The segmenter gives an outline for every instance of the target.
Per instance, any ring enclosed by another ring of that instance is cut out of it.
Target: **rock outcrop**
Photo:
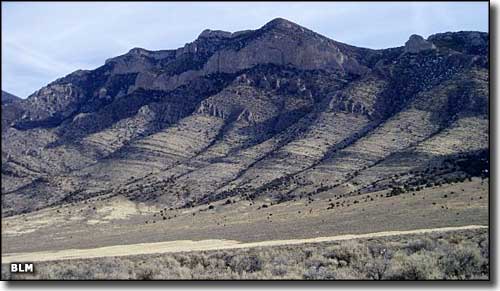
[[[435,45],[431,42],[424,39],[422,36],[414,34],[410,36],[409,40],[405,43],[405,52],[410,53],[419,53],[423,51],[431,50],[436,49]]]
[[[172,207],[183,207],[233,196],[238,199],[270,199],[277,202],[317,193],[352,195],[369,189],[389,187],[395,175],[408,177],[435,167],[456,156],[470,156],[488,149],[488,35],[480,32],[437,33],[426,40],[413,34],[403,47],[379,50],[355,47],[332,40],[285,19],[275,19],[258,29],[232,33],[206,29],[192,42],[179,49],[157,51],[135,48],[123,55],[107,60],[104,65],[94,70],[80,70],[54,81],[25,99],[5,102],[2,94],[2,188],[3,216],[55,205],[97,197],[105,198],[120,195],[130,199]]]

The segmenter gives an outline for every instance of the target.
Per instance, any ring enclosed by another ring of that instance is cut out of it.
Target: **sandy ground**
[[[214,250],[229,249],[246,248],[301,244],[356,239],[370,238],[412,234],[421,234],[433,232],[441,232],[484,228],[488,228],[487,226],[477,225],[470,225],[466,226],[423,229],[419,229],[404,231],[389,231],[361,234],[353,234],[303,239],[273,240],[247,243],[243,243],[233,240],[202,240],[198,241],[184,240],[153,243],[145,243],[125,245],[120,245],[87,249],[68,249],[64,250],[23,253],[2,254],[2,263],[45,261],[84,258],[109,257],[159,253],[167,253]]]

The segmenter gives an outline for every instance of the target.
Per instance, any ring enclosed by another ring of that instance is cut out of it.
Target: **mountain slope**
[[[7,215],[99,196],[100,200],[119,195],[134,200],[174,207],[184,207],[232,197],[236,199],[269,199],[275,202],[315,195],[354,195],[377,188],[404,187],[411,181],[424,178],[414,173],[426,173],[451,159],[473,156],[488,150],[488,34],[477,32],[442,33],[431,36],[426,40],[412,35],[404,47],[381,50],[358,48],[334,41],[284,19],[276,19],[254,31],[230,32],[206,30],[194,41],[176,50],[152,51],[136,48],[124,55],[107,60],[104,65],[94,70],[76,72],[55,81],[23,100],[16,102],[15,110],[2,102],[2,112],[12,112],[2,125],[2,214]],[[456,169],[451,176],[462,177],[469,174],[463,169]],[[395,182],[394,175],[404,177]]]
[[[7,92],[3,91],[2,92],[1,99],[1,103],[2,105],[11,103],[16,102],[21,100],[22,99],[18,97]]]

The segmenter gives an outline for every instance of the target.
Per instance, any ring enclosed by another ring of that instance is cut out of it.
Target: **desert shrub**
[[[207,268],[210,267],[211,263],[211,261],[209,257],[204,253],[203,252],[201,253],[196,253],[190,254],[190,264],[191,268],[195,267],[199,265],[203,267],[203,268]]]
[[[271,270],[270,270],[273,276],[283,277],[284,276],[288,273],[288,269],[290,268],[289,263],[290,263],[289,259],[285,257],[287,255],[283,253],[280,253],[280,254],[272,259],[271,260],[270,266],[269,266]]]
[[[388,193],[388,197],[397,196],[405,192],[405,190],[399,187],[395,187],[397,188],[392,188],[392,190]]]
[[[211,251],[129,256],[123,257],[68,260],[36,263],[36,274],[10,274],[8,264],[2,265],[2,279],[8,279],[139,279],[143,280],[158,279],[319,279],[323,280],[344,279],[363,279],[382,280],[387,279],[410,280],[437,279],[488,279],[489,271],[489,250],[487,230],[477,230],[427,234],[414,236],[399,236],[312,244]]]
[[[407,244],[405,247],[406,251],[407,249],[408,254],[412,254],[422,250],[425,250],[430,251],[435,249],[436,245],[434,241],[428,238],[423,237],[425,238],[416,239],[409,242]]]
[[[307,259],[305,263],[305,267],[309,269],[309,268],[318,269],[322,267],[327,267],[331,265],[333,263],[338,264],[338,260],[336,259],[323,256],[317,253],[316,253],[311,256],[311,257]]]
[[[489,259],[489,242],[488,238],[484,238],[479,241],[479,244],[481,256],[482,257],[486,259]]]
[[[159,270],[153,274],[153,279],[163,279],[167,278],[178,279],[190,279],[192,274],[191,269],[184,266],[181,266],[180,262],[175,259],[175,257],[169,256],[163,256],[159,255],[155,260],[146,260],[146,265]]]
[[[309,266],[311,267],[307,268],[303,275],[303,279],[310,280],[332,280],[336,279],[335,276],[334,272],[330,269],[324,266],[317,267],[313,266]]]
[[[391,260],[393,256],[393,250],[386,244],[379,242],[375,243],[370,243],[367,245],[368,251],[370,255],[367,259],[363,268],[361,271],[366,274],[367,279],[379,280],[383,279],[388,269]]]
[[[288,271],[288,266],[283,264],[274,264],[271,270],[273,276],[282,277],[286,275]]]
[[[38,275],[43,279],[52,279],[73,280],[90,279],[94,278],[96,273],[101,273],[98,266],[79,263],[77,264],[64,264],[56,263],[52,265],[48,264],[46,268],[38,271]]]
[[[154,270],[150,268],[145,268],[147,269],[143,269],[137,270],[136,280],[152,280],[156,277],[155,270]]]
[[[240,274],[244,272],[249,273],[251,273],[262,270],[262,263],[257,255],[253,254],[238,254],[231,258],[230,262],[229,260],[229,265],[232,270]]]
[[[313,248],[308,247],[306,248],[305,248],[303,252],[305,256],[305,259],[307,259],[311,257],[315,251],[315,249]]]
[[[390,259],[386,257],[377,257],[375,258],[370,259],[372,260],[367,261],[363,269],[363,273],[366,274],[366,278],[369,279],[378,280],[382,280],[386,274],[390,264]]]
[[[191,257],[187,254],[175,254],[174,257],[177,262],[183,267],[190,267],[191,263]]]
[[[350,267],[346,267],[344,268],[340,268],[333,270],[333,279],[340,280],[359,280],[366,279],[363,275],[362,273],[355,269]]]
[[[134,264],[129,260],[123,260],[118,258],[114,258],[103,258],[103,261],[97,265],[95,265],[95,269],[90,271],[93,273],[94,278],[99,279],[114,279],[129,278],[133,277],[134,269]],[[87,264],[82,264],[82,266],[89,267],[93,265]]]
[[[483,260],[481,257],[479,249],[469,244],[465,245],[451,246],[444,256],[440,261],[441,267],[447,279],[457,279],[461,280],[474,278],[481,275],[483,267]]]
[[[4,280],[11,280],[11,274],[8,268],[6,266],[8,265],[5,265],[5,268],[2,264],[1,273],[1,279]]]
[[[394,280],[421,280],[438,279],[442,277],[441,273],[438,266],[437,259],[435,254],[427,251],[419,251],[408,256],[404,251],[398,251],[391,261],[386,278]]]
[[[344,241],[340,245],[327,250],[325,256],[332,259],[336,259],[339,263],[339,266],[342,267],[349,266],[360,271],[364,269],[365,264],[371,257],[367,246],[359,243],[355,241]]]

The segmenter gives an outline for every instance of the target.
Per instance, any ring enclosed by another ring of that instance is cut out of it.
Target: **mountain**
[[[3,91],[2,90],[1,100],[1,104],[7,104],[19,101],[22,99],[18,97],[7,92]]]
[[[64,203],[73,203],[90,198],[105,199],[121,195],[131,200],[171,207],[188,207],[230,197],[234,199],[267,200],[277,203],[299,197],[311,197],[315,195],[346,196],[369,192],[378,189],[414,187],[422,184],[460,178],[474,172],[469,161],[485,159],[489,152],[489,113],[488,34],[481,32],[451,32],[436,34],[426,38],[414,35],[401,47],[378,50],[355,47],[332,40],[285,19],[275,19],[258,29],[236,32],[205,30],[193,42],[174,50],[150,51],[137,47],[123,55],[107,60],[104,65],[94,70],[79,70],[49,84],[13,106],[4,103],[2,93],[2,113],[8,112],[8,117],[2,120],[2,215],[6,216]]]
[[[2,91],[1,101],[2,109],[2,130],[8,126],[12,120],[14,120],[18,117],[18,113],[20,112],[18,108],[19,101],[23,100],[22,99],[16,96],[4,91]]]

